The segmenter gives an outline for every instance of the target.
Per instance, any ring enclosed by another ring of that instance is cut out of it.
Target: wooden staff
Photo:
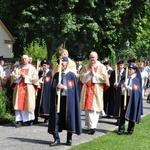
[[[39,69],[40,60],[38,59],[37,59],[37,65],[36,63],[37,67],[36,65],[37,73]]]
[[[117,65],[115,65],[115,83],[118,83],[118,74]]]
[[[44,85],[46,84],[44,84],[46,77],[45,73],[44,75],[43,73],[43,85],[40,87],[42,87],[41,90],[40,101],[38,111],[38,116],[40,112],[40,109],[42,101],[43,94],[44,90]]]
[[[126,105],[127,95],[127,90],[125,88],[124,97],[124,111],[126,109]],[[125,86],[127,86],[127,82],[128,72],[128,67],[126,67],[125,82]]]
[[[60,56],[59,61],[59,71],[58,84],[61,84],[61,80],[62,68],[62,58]],[[57,100],[57,113],[61,112],[60,111],[60,100],[61,94],[61,90],[58,90],[57,93],[57,97],[58,95]]]
[[[59,55],[59,68],[58,72],[59,72],[58,80],[58,84],[61,84],[61,80],[62,70],[62,54],[64,51],[64,45],[62,44],[58,47],[57,52],[58,57]],[[57,108],[56,112],[59,113],[60,111],[60,102],[61,94],[61,90],[58,90],[57,93]]]

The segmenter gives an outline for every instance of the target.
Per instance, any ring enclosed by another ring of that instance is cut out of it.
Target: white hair
[[[97,57],[98,59],[98,55],[97,52],[93,51],[90,53],[90,56],[93,55]]]

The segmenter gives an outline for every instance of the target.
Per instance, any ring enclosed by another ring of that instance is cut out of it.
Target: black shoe
[[[72,144],[72,140],[70,139],[71,140],[67,140],[66,145],[71,146]]]
[[[45,119],[44,122],[45,123],[47,123],[48,125],[49,119]]]
[[[118,118],[115,124],[118,126],[120,122],[120,120]]]
[[[28,126],[32,126],[33,125],[33,121],[28,121],[27,124]]]
[[[118,133],[116,134],[120,135],[124,134],[124,131],[118,131]]]
[[[33,124],[38,124],[38,120],[35,119],[33,122]]]
[[[110,118],[112,117],[108,115],[106,116],[104,117],[106,118]]]
[[[127,131],[129,132],[126,134],[131,135],[133,134],[133,131]]]
[[[55,140],[54,142],[49,145],[51,146],[58,146],[60,144],[60,140]]]
[[[89,134],[93,135],[95,133],[95,129],[90,129],[88,133]]]
[[[22,121],[18,121],[13,124],[17,127],[21,127],[23,124],[23,122]]]

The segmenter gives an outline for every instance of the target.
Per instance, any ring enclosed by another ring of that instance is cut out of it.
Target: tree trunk
[[[78,50],[78,56],[83,58],[84,59],[87,54],[87,53],[88,52],[83,50],[84,46],[85,45],[81,42],[78,42],[77,48]]]
[[[53,39],[49,40],[46,41],[47,53],[47,59],[51,62],[52,61],[52,57],[54,50],[54,48],[55,40]]]

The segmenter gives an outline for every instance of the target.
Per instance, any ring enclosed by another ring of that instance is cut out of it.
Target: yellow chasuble
[[[85,65],[81,71],[80,81],[82,82],[82,86],[80,102],[80,106],[82,110],[92,110],[97,111],[99,112],[103,110],[103,92],[106,87],[109,87],[109,78],[107,72],[106,67],[98,61],[95,66],[94,69],[94,77],[90,72],[91,69],[90,64]]]

